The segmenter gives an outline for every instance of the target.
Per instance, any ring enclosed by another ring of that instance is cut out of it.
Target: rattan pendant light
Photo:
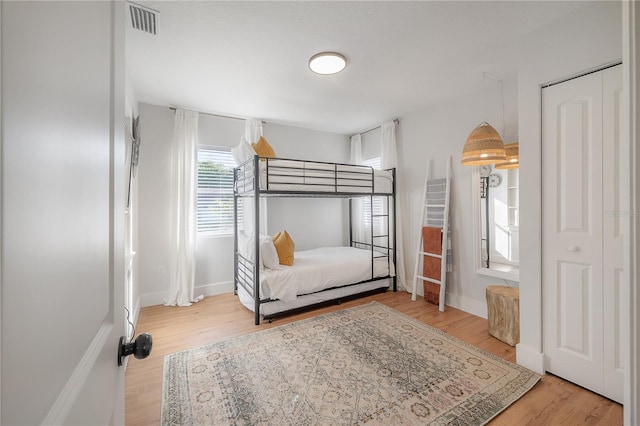
[[[497,163],[506,161],[505,146],[499,134],[491,125],[486,122],[482,122],[474,129],[468,137],[463,149],[461,164],[466,165],[481,165]]]
[[[472,166],[499,163],[506,161],[505,147],[502,139],[499,133],[487,122],[483,120],[471,133],[468,137],[464,146],[461,161],[462,165],[467,165]],[[504,105],[502,93],[502,80],[485,72],[482,75],[483,88],[485,79],[489,79],[497,83],[499,87],[502,122],[504,131]]]
[[[519,146],[518,141],[514,143],[506,144],[504,145],[506,156],[506,162],[496,163],[495,168],[498,169],[514,169],[519,168]]]

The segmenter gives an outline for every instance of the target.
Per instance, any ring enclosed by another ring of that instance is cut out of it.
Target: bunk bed
[[[259,325],[261,318],[268,320],[322,304],[393,289],[397,291],[395,272],[396,255],[395,222],[395,169],[376,170],[368,166],[255,156],[234,169],[234,292],[245,306],[254,312],[255,324]],[[334,198],[347,198],[349,202],[349,247],[323,247],[295,252],[293,265],[268,268],[263,265],[261,252],[265,231],[261,229],[260,217],[261,201],[269,197]],[[353,199],[368,199],[371,207],[375,196],[382,204],[382,211],[374,214],[373,209],[367,209],[369,224],[380,221],[384,224],[379,231],[371,230],[365,238],[356,238],[353,223]],[[238,210],[246,212],[250,208],[253,212],[249,222]],[[251,229],[246,234],[244,227]]]

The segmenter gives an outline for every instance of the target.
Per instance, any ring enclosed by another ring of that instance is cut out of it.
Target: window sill
[[[208,234],[204,233],[202,234],[197,234],[196,238],[199,239],[211,239],[224,238],[228,238],[233,239],[235,235],[231,234]]]
[[[497,266],[493,266],[492,268],[481,268],[476,270],[477,274],[490,277],[497,278],[519,283],[519,270],[517,266],[505,265],[501,265]]]

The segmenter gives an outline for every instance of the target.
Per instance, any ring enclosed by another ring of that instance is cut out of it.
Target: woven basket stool
[[[486,289],[486,294],[488,313],[488,328],[489,334],[502,341],[514,347],[520,340],[519,313],[519,289],[506,286],[497,286],[488,286]]]

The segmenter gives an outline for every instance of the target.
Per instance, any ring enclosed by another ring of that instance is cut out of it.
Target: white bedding
[[[344,298],[362,293],[379,289],[387,289],[391,287],[392,283],[391,277],[374,281],[369,281],[358,284],[335,288],[330,290],[298,296],[294,301],[288,302],[284,302],[280,300],[274,300],[261,304],[259,309],[262,316],[273,316],[283,312],[289,311],[324,302]],[[238,295],[241,303],[251,311],[255,311],[255,306],[253,298],[241,287],[238,287]]]
[[[293,266],[287,266],[281,265],[281,269],[277,270],[265,269],[260,272],[260,298],[280,299],[285,302],[293,301],[298,296],[342,285],[355,283],[373,278],[395,275],[393,263],[389,271],[387,257],[374,258],[374,277],[371,276],[371,251],[349,247],[324,247],[314,249],[295,252]]]
[[[275,159],[276,160],[260,161],[260,184],[262,190],[311,191],[319,192],[380,193],[392,193],[392,173],[384,170],[373,170],[373,186],[371,182],[372,177],[368,168],[361,166],[347,165]]]

